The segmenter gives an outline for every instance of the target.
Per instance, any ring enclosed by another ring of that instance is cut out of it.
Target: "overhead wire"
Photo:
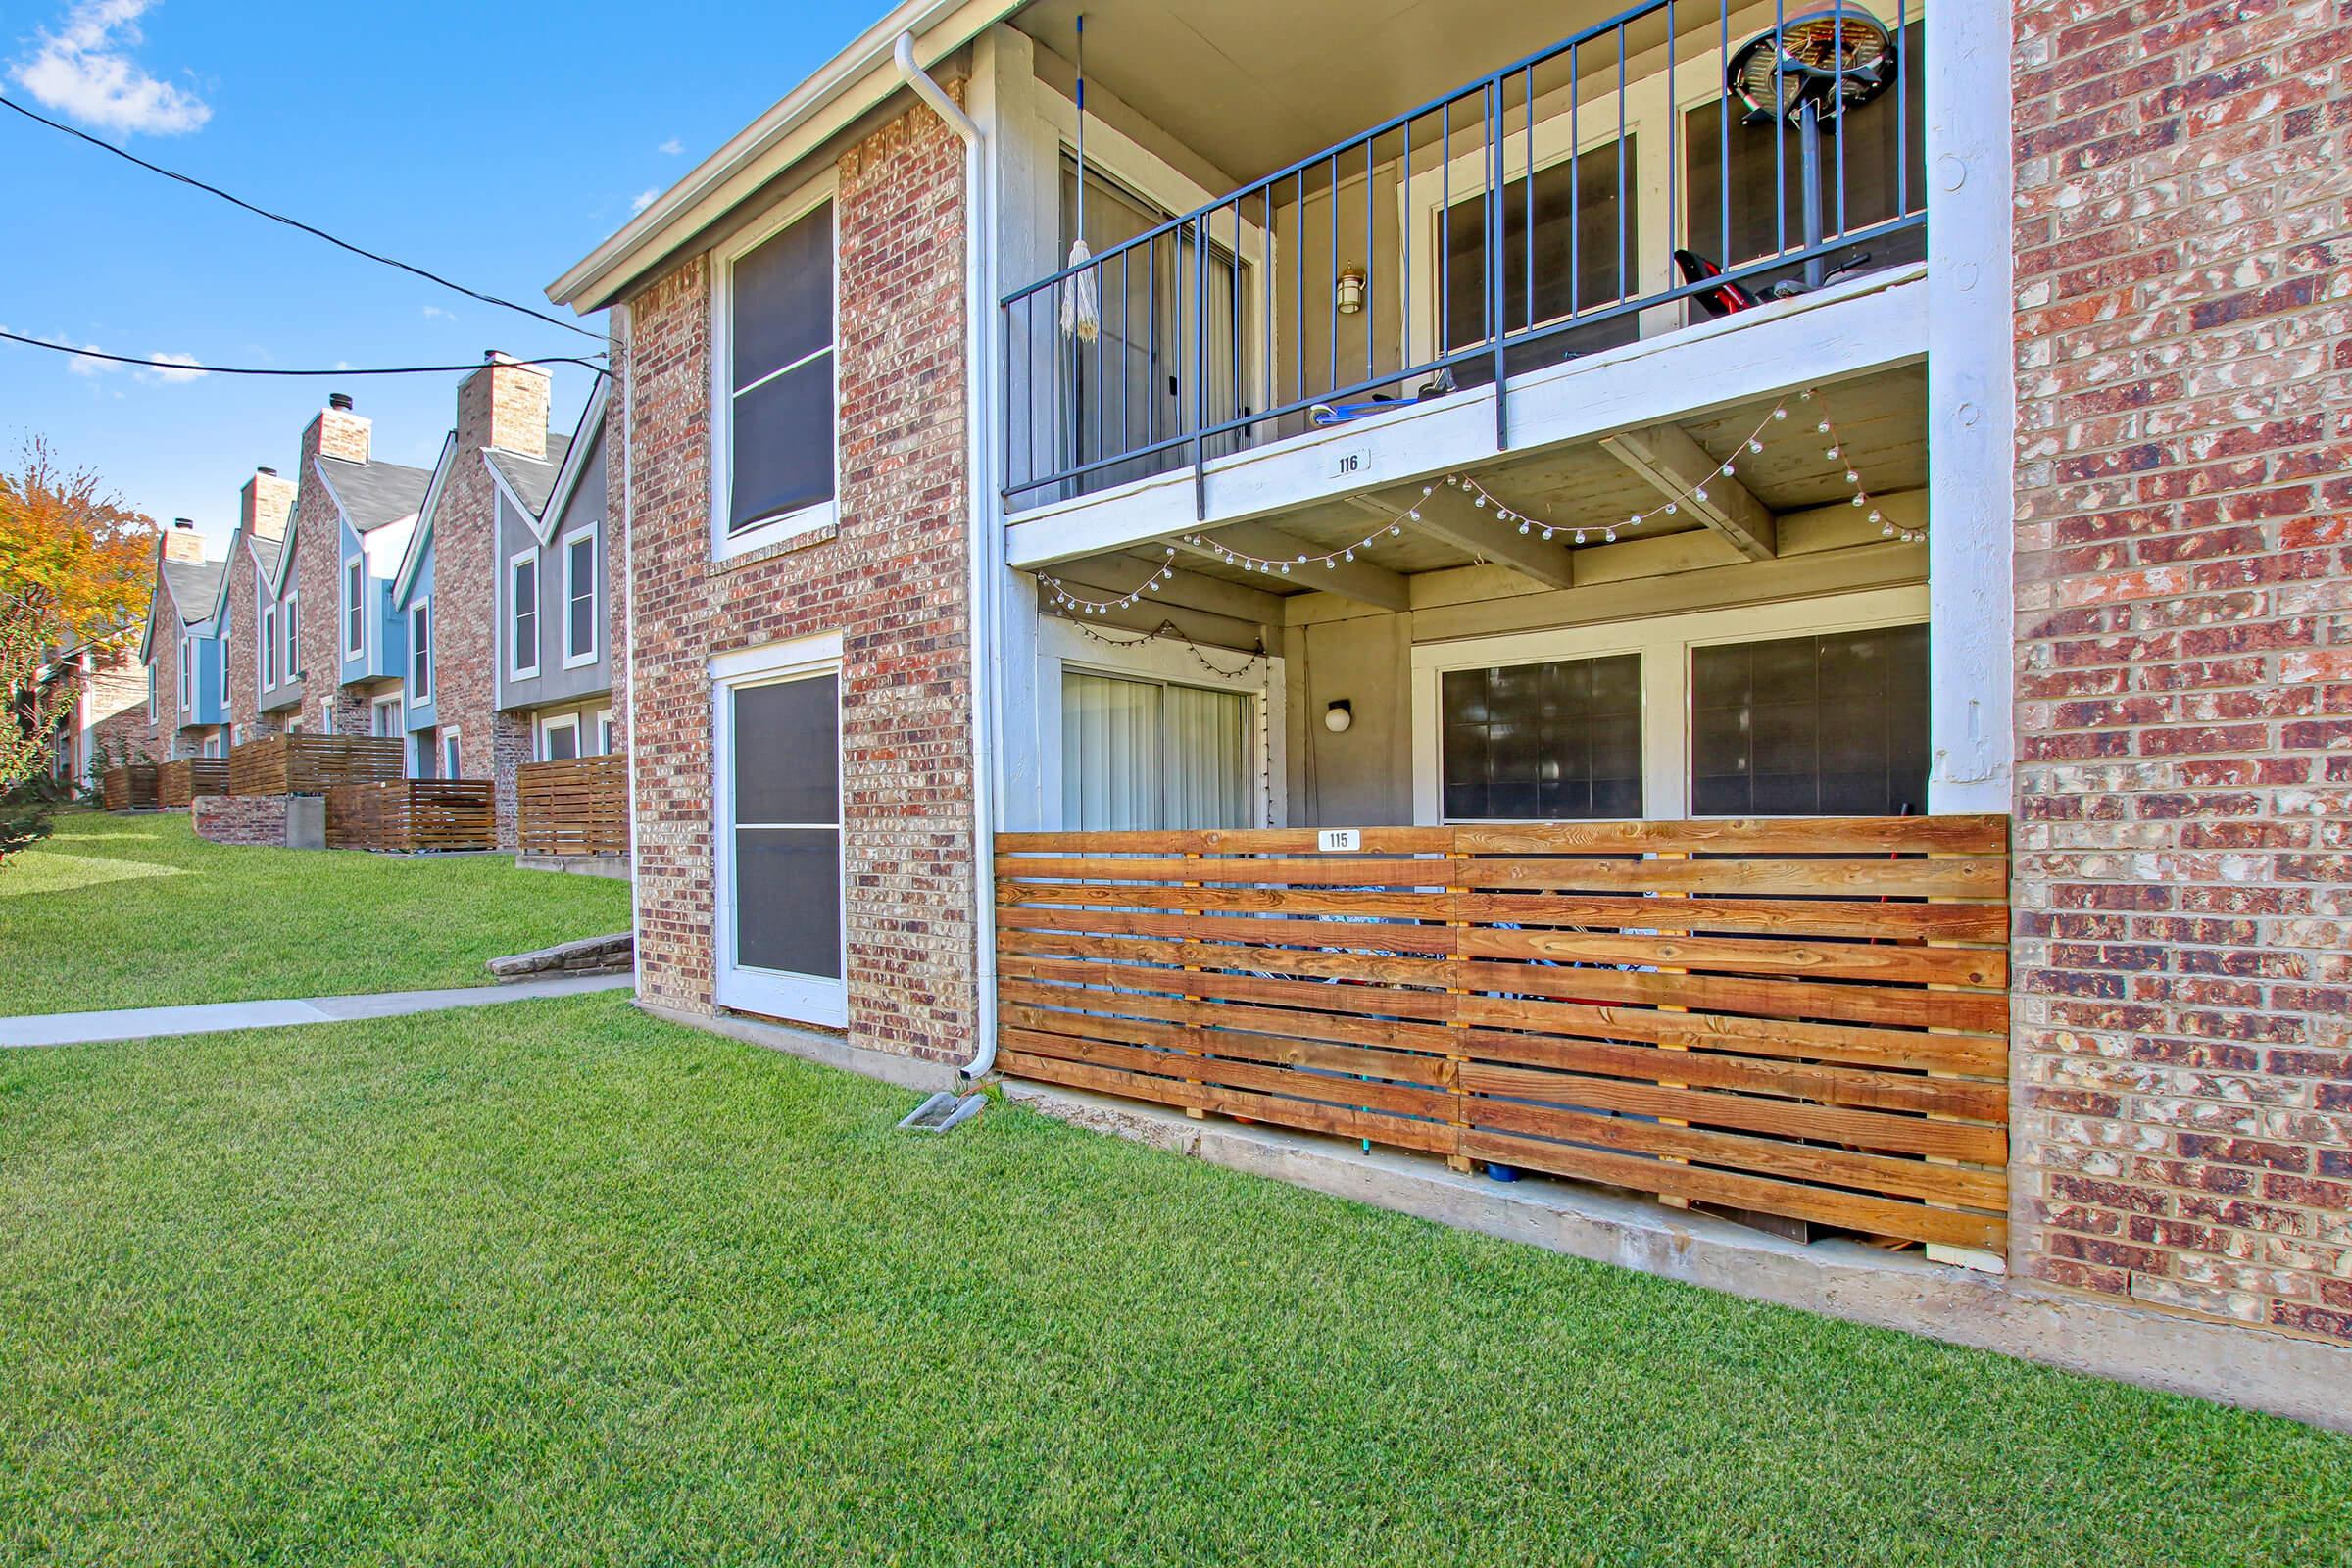
[[[352,377],[442,373],[475,370],[491,361],[458,364],[367,368],[291,368],[264,367],[229,367],[115,354],[0,329],[0,339],[86,359],[91,359],[162,372],[273,377]],[[546,356],[535,358],[507,358],[494,363],[529,366],[573,365],[604,374],[607,368],[587,356]]]

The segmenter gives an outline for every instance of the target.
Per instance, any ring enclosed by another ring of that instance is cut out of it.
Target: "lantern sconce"
[[[1364,264],[1351,262],[1342,269],[1336,279],[1335,305],[1341,315],[1352,315],[1361,311],[1365,303],[1367,280]]]

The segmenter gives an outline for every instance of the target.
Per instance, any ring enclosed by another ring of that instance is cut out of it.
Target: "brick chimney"
[[[171,527],[164,531],[160,542],[161,560],[187,563],[201,563],[204,559],[204,544],[191,519],[182,517],[174,519]]]
[[[354,402],[348,394],[338,392],[329,394],[328,407],[316,416],[304,433],[302,444],[303,463],[307,466],[314,457],[322,456],[363,464],[369,461],[371,420],[354,412]]]
[[[542,367],[516,365],[508,354],[493,349],[485,354],[486,366],[468,375],[459,388],[457,437],[461,449],[495,447],[536,460],[546,457],[552,380]]]
[[[296,494],[296,484],[278,475],[274,468],[259,467],[240,489],[239,522],[248,537],[281,539],[284,535],[288,514]]]

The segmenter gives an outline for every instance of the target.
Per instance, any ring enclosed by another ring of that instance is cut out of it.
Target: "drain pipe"
[[[976,1082],[992,1070],[997,1055],[996,939],[990,863],[993,858],[996,681],[993,672],[996,586],[987,388],[988,322],[994,318],[989,297],[986,240],[991,218],[983,133],[977,122],[916,63],[912,34],[902,32],[893,49],[895,65],[906,83],[960,136],[965,145],[966,341],[969,614],[968,653],[975,857],[974,873],[975,994],[978,1040],[972,1057],[958,1071],[965,1082]]]

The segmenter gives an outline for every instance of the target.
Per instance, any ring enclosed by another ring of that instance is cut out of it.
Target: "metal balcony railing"
[[[1815,286],[1844,271],[1901,264],[1925,256],[1922,93],[1909,76],[1921,30],[1906,0],[1880,14],[1848,2],[1809,10],[1777,3],[1770,26],[1734,31],[1728,0],[1651,0],[1183,215],[1167,217],[1094,172],[1063,171],[1064,200],[1080,176],[1094,212],[1130,230],[1086,258],[1003,299],[1005,503],[1017,511],[1190,466],[1199,479],[1209,459],[1408,402],[1494,384],[1498,447],[1508,445],[1507,380],[1513,374]]]

